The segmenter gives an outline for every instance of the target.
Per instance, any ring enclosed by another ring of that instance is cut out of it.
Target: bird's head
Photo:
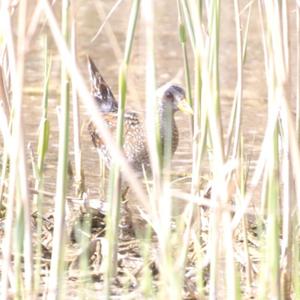
[[[172,111],[175,112],[179,110],[186,113],[190,114],[194,114],[192,109],[186,100],[185,92],[183,88],[176,84],[167,84],[158,89],[158,91],[159,105],[161,110],[162,109],[171,108]]]

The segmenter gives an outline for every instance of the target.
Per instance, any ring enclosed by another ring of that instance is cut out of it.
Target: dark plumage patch
[[[100,111],[103,112],[116,112],[118,109],[118,104],[109,86],[101,75],[96,66],[90,57],[88,57],[88,67],[90,76],[91,88],[91,93],[94,98],[97,102]]]
[[[173,88],[180,94],[185,95],[185,92],[183,88],[177,85],[172,85]]]

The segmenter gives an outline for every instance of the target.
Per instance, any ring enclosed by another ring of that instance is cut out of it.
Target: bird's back
[[[144,124],[143,120],[139,118],[139,114],[132,112],[125,112],[124,119],[124,123],[123,134],[124,138],[123,143],[123,152],[126,159],[131,166],[135,171],[141,172],[143,163],[146,168],[149,164],[149,158],[144,128]],[[92,138],[93,143],[96,148],[104,161],[107,167],[110,168],[112,164],[112,158],[109,149],[102,139],[96,127],[95,123],[92,120],[87,127]],[[116,137],[117,125],[117,113],[104,113],[103,117],[108,128],[114,138]]]

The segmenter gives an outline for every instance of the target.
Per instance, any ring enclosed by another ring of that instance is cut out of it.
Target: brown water
[[[123,52],[129,12],[131,1],[123,1],[120,5],[95,41],[91,41],[103,21],[101,10],[106,14],[111,8],[115,1],[107,1],[101,5],[96,1],[82,1],[77,3],[78,57],[82,72],[87,79],[87,70],[85,64],[85,55],[89,54],[95,61],[107,81],[117,96],[117,84],[118,68]],[[247,57],[244,72],[243,128],[245,136],[246,152],[256,158],[265,124],[266,96],[262,47],[257,7],[254,7],[250,24]],[[183,64],[181,47],[178,41],[177,24],[177,9],[175,4],[168,1],[156,1],[156,17],[155,39],[157,86],[177,76],[183,84]],[[220,89],[221,93],[223,122],[226,128],[233,98],[236,79],[236,62],[235,25],[233,15],[233,4],[229,0],[222,6],[221,23],[220,66]],[[24,112],[26,131],[26,141],[35,145],[40,116],[41,94],[35,91],[41,89],[43,74],[42,47],[42,40],[40,36],[34,42],[28,57],[26,72],[27,90],[24,108]],[[50,47],[52,52],[53,64],[50,85],[49,116],[51,129],[50,146],[46,161],[46,191],[54,191],[56,174],[58,136],[56,108],[59,104],[59,66],[60,60],[52,40],[50,40]],[[144,33],[143,28],[139,22],[129,72],[128,105],[136,110],[143,109],[145,68],[144,63]],[[179,146],[174,159],[174,172],[183,174],[191,172],[191,143],[187,116],[178,113],[177,118],[181,138]],[[97,195],[98,183],[98,158],[85,128],[82,129],[82,155],[87,187],[91,195]],[[83,125],[89,119],[81,105],[81,119]],[[245,25],[246,14],[242,14],[242,18]]]

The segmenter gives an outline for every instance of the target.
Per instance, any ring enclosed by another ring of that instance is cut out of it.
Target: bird
[[[167,140],[170,141],[171,149],[171,157],[177,149],[179,139],[178,129],[173,115],[179,110],[187,113],[192,114],[192,110],[185,98],[185,91],[181,86],[172,83],[168,83],[157,90],[158,100],[158,108],[161,144],[163,153]],[[123,148],[122,150],[127,161],[135,172],[142,174],[144,170],[151,170],[145,123],[140,113],[126,110],[124,114],[123,133]],[[113,136],[116,134],[117,126],[118,103],[111,90],[96,66],[92,59],[88,56],[88,68],[91,86],[91,95],[96,102],[97,106],[103,117],[108,128]],[[88,123],[88,130],[94,145],[97,149],[107,168],[110,169],[113,163],[113,159],[107,146],[102,139],[93,120]]]

